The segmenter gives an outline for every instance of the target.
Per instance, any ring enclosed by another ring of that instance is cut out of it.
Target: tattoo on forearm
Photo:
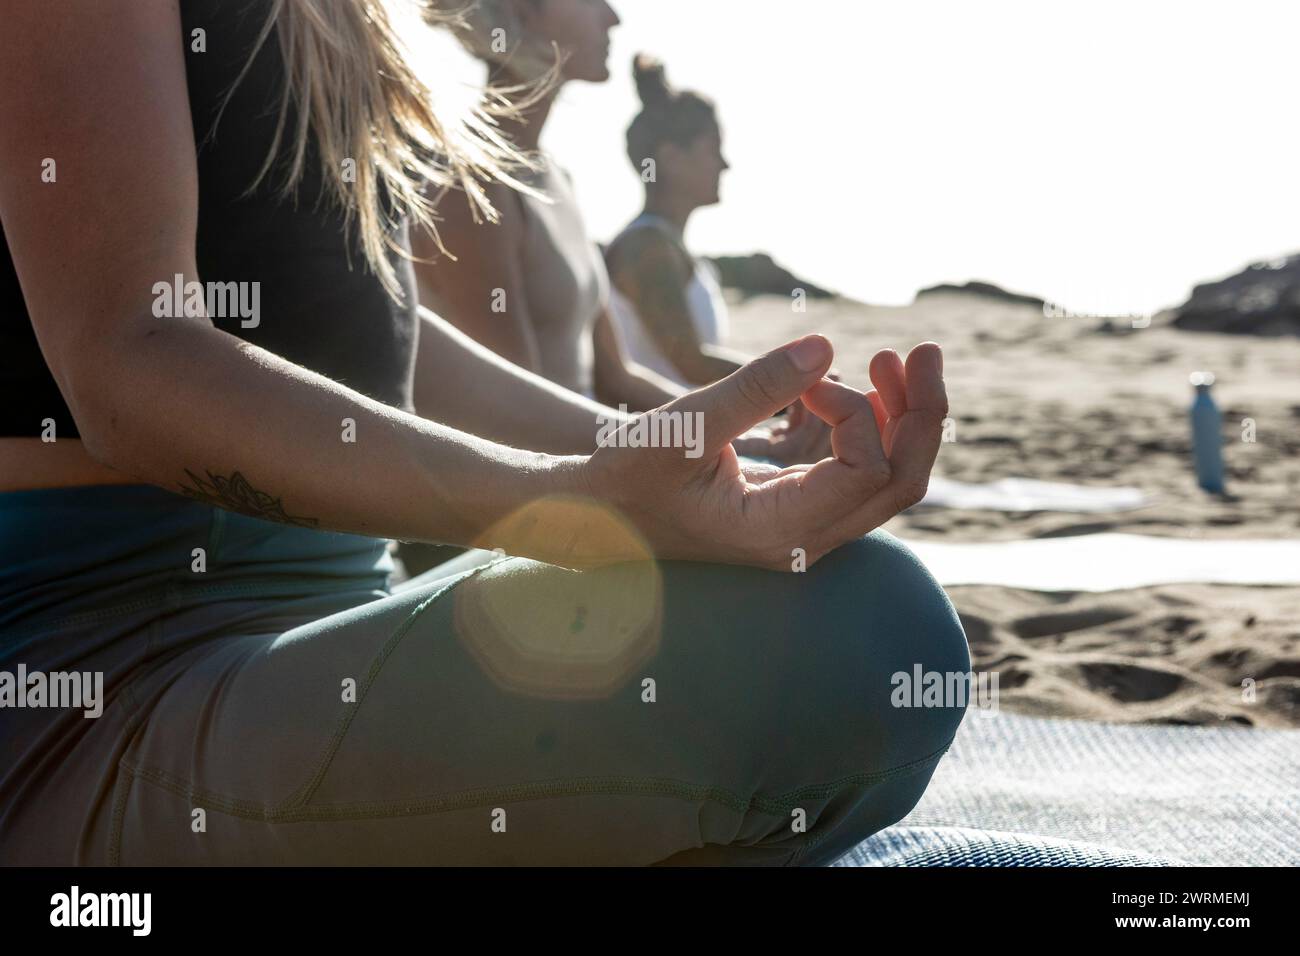
[[[205,470],[207,476],[206,480],[185,469],[190,483],[180,483],[180,492],[191,498],[222,508],[250,516],[302,527],[318,527],[318,519],[287,514],[280,499],[252,487],[242,474],[236,471],[227,478]]]

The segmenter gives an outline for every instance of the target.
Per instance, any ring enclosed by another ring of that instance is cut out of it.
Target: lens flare
[[[602,699],[620,690],[659,649],[662,617],[662,578],[658,567],[640,535],[612,510],[586,500],[542,499],[524,507],[485,534],[484,541],[511,539],[501,529],[558,527],[558,536],[579,527],[600,536],[602,553],[626,556],[622,561],[583,572],[517,557],[498,563],[465,581],[455,593],[455,620],[458,639],[495,683],[510,692],[551,699]]]

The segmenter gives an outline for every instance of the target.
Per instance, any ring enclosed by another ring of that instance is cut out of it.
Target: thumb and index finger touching
[[[678,399],[668,408],[704,413],[704,460],[715,456],[736,437],[802,397],[807,408],[834,428],[832,439],[834,456],[813,464],[802,477],[808,509],[844,540],[878,526],[922,497],[941,444],[942,423],[948,412],[941,348],[931,341],[912,348],[905,361],[890,349],[877,354],[870,367],[874,391],[866,394],[824,377],[833,359],[833,347],[825,337],[815,333],[768,353],[721,380]]]
[[[943,375],[942,351],[936,343],[927,342],[912,348],[904,365],[893,353],[893,359],[882,359],[879,378],[873,361],[873,382],[878,387],[872,403],[879,421],[883,411],[887,421],[883,431],[889,466],[889,481],[876,493],[866,498],[859,507],[832,526],[830,533],[841,542],[869,532],[918,502],[926,495],[930,474],[942,444],[943,424],[949,410]],[[896,377],[900,368],[903,374],[901,384]]]

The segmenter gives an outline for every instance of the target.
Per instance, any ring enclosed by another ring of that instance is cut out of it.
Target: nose
[[[606,18],[608,26],[611,28],[620,24],[621,20],[616,12],[608,2],[605,2],[604,5],[607,16]]]

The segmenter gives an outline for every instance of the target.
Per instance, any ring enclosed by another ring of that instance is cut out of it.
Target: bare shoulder
[[[411,237],[412,252],[420,259],[438,260],[443,255],[436,241],[440,238],[444,249],[458,260],[478,261],[497,258],[518,248],[522,234],[521,210],[518,195],[505,184],[494,182],[482,185],[486,197],[499,216],[498,222],[493,223],[476,214],[469,197],[461,190],[447,190],[436,198],[437,238],[429,230],[414,230]]]
[[[689,255],[678,243],[663,230],[649,225],[623,233],[612,242],[606,251],[607,266],[611,274],[643,274],[651,272],[658,276],[673,275],[686,282],[691,273],[691,263]]]

